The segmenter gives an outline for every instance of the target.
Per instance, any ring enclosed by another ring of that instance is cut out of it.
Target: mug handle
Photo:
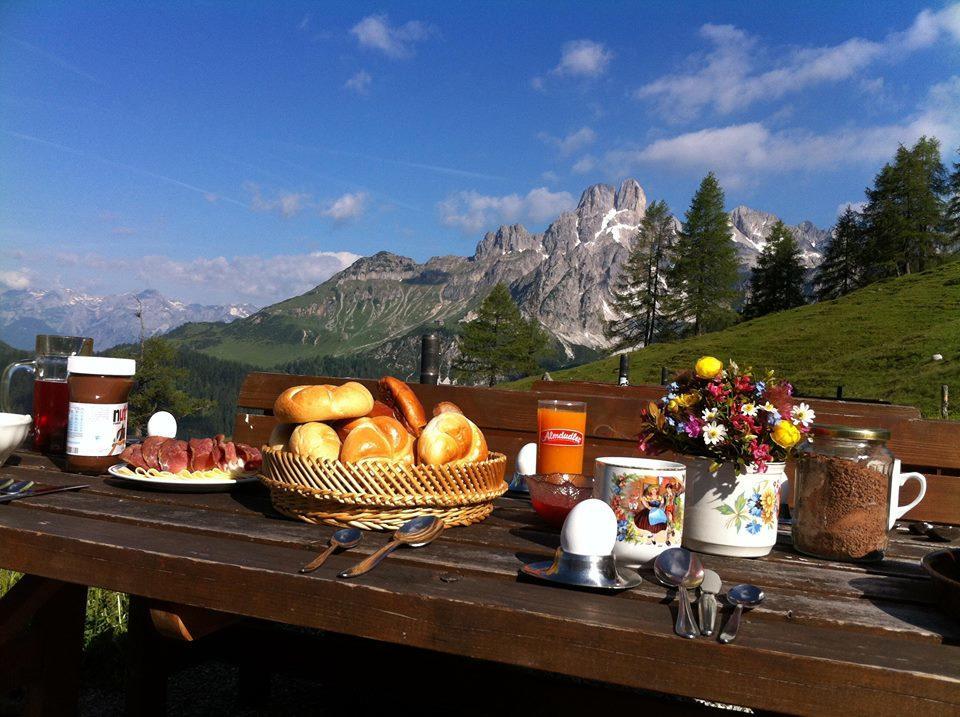
[[[925,495],[927,487],[926,477],[922,474],[917,472],[900,473],[901,459],[895,459],[891,484],[891,499],[889,515],[888,530],[893,528],[895,522],[921,502]],[[900,489],[910,478],[920,481],[920,489],[916,498],[906,506],[899,505],[899,497]]]
[[[13,376],[20,370],[25,370],[35,375],[36,371],[36,360],[28,360],[12,363],[5,368],[0,379],[0,409],[4,412],[13,412],[10,387]]]

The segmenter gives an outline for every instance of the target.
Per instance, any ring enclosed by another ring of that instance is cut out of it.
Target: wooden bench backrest
[[[531,392],[483,388],[410,384],[428,412],[440,401],[454,401],[483,431],[491,448],[508,455],[508,472],[512,472],[514,456],[523,444],[536,440],[536,403],[540,398],[575,397],[589,404],[585,446],[585,465],[590,466],[595,458],[605,455],[637,456],[636,437],[640,411],[647,401],[663,394],[660,386],[619,388],[608,384],[569,384],[557,382],[537,382]],[[916,410],[908,407],[868,405],[870,409],[894,409],[884,419],[872,411],[858,411],[860,403],[822,401],[813,406],[819,418],[845,425],[886,427],[892,431],[891,450],[904,462],[904,470],[917,470],[928,475],[928,496],[909,516],[918,519],[960,523],[960,423],[918,420]],[[340,384],[352,379],[252,372],[246,378],[239,393],[234,439],[258,446],[266,441],[276,421],[272,414],[273,403],[280,393],[291,386],[309,384]],[[902,494],[902,503],[913,498],[915,481]],[[376,381],[358,380],[375,392]],[[901,419],[893,420],[899,410]]]

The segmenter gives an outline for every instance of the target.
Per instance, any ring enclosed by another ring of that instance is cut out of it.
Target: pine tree
[[[869,280],[921,271],[938,261],[948,244],[948,239],[944,230],[946,205],[944,200],[947,190],[947,173],[940,157],[939,140],[923,136],[910,150],[900,144],[892,164],[885,165],[875,178],[874,187],[867,190],[868,203],[864,211],[867,229],[868,245],[865,255],[864,276]]]
[[[741,297],[739,286],[739,262],[732,237],[729,220],[724,208],[724,193],[712,171],[702,181],[692,200],[674,248],[674,261],[668,273],[667,282],[671,292],[668,303],[670,318],[678,326],[687,327],[686,331],[698,335],[723,328],[733,323],[738,318],[734,306]]]
[[[177,365],[177,349],[168,341],[159,337],[145,339],[135,350],[132,346],[126,352],[119,352],[137,360],[135,383],[129,402],[129,422],[131,435],[144,435],[148,419],[157,411],[168,411],[180,420],[186,417],[210,413],[214,407],[214,401],[194,398],[180,388],[189,375],[189,371]]]
[[[458,378],[491,386],[502,380],[519,377],[533,373],[538,370],[538,360],[546,348],[548,337],[534,320],[525,320],[505,284],[498,283],[480,305],[476,318],[464,325],[458,340],[459,357],[453,362],[453,369]]]
[[[863,253],[864,234],[861,215],[848,206],[835,225],[831,238],[824,251],[823,259],[817,268],[814,280],[815,293],[818,301],[831,300],[847,294],[860,286],[861,266],[864,260]]]
[[[950,175],[947,188],[949,197],[947,202],[945,231],[946,235],[946,250],[951,253],[960,251],[960,160],[953,163],[953,171]],[[960,154],[959,146],[956,153]]]
[[[667,263],[676,233],[674,219],[665,201],[654,201],[648,206],[627,260],[623,266],[612,291],[613,308],[619,317],[608,321],[605,329],[607,337],[613,340],[616,349],[634,348],[652,343],[668,333],[661,314],[664,288],[663,283]]]
[[[749,298],[744,310],[745,317],[753,318],[803,305],[807,302],[804,293],[804,284],[806,271],[799,246],[791,230],[779,219],[766,237],[766,243],[755,265],[751,270]]]

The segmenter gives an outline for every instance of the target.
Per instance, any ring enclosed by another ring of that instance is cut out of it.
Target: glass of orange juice
[[[575,401],[551,400],[539,400],[538,405],[538,437],[537,474],[564,473],[579,474],[583,472],[583,460],[586,418],[586,403]]]

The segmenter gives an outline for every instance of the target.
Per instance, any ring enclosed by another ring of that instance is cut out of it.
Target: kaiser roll
[[[275,400],[274,413],[279,421],[294,423],[301,423],[356,418],[367,415],[373,407],[374,401],[370,392],[362,385],[356,382],[347,382],[340,386],[322,385],[297,386],[286,390]]]
[[[417,442],[418,455],[421,462],[428,464],[443,464],[485,461],[489,455],[485,439],[479,428],[462,414],[448,411],[437,415],[427,424]]]
[[[340,451],[341,443],[335,431],[325,423],[311,422],[297,426],[290,437],[288,444],[288,450],[296,455],[301,457],[314,459],[337,460]]]
[[[345,439],[348,434],[360,419],[345,419],[338,421],[334,421],[330,423],[342,441]],[[381,401],[375,400],[373,407],[365,417],[370,418],[381,416],[395,417],[394,410]]]
[[[410,387],[401,380],[389,376],[381,379],[379,383],[380,399],[393,409],[395,416],[413,436],[418,437],[427,422],[426,414],[423,406]]]
[[[374,460],[405,463],[411,466],[414,462],[414,439],[399,421],[389,416],[378,416],[371,418],[361,418],[352,422],[352,426],[343,443],[340,452],[340,461],[347,463],[356,463]]]

